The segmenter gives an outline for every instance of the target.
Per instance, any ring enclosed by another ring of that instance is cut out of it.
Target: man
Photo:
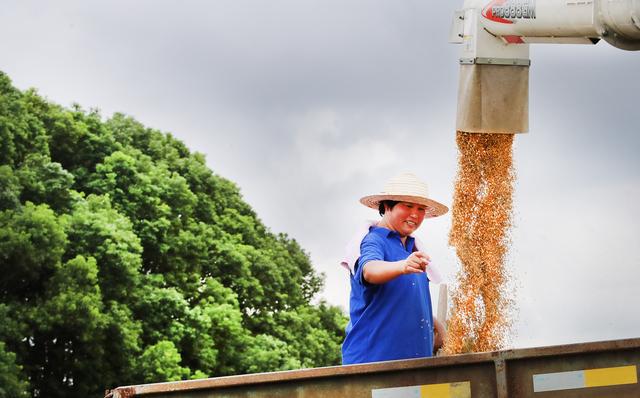
[[[360,201],[364,205],[378,210],[382,218],[377,224],[370,227],[360,244],[359,254],[351,272],[350,321],[346,330],[346,337],[342,347],[343,364],[349,364],[433,356],[434,328],[428,278],[426,274],[431,258],[418,248],[412,235],[421,225],[424,219],[442,215],[449,211],[447,207],[429,198],[426,184],[410,173],[404,173],[388,181],[380,194],[363,197]],[[438,330],[441,338],[443,330]]]

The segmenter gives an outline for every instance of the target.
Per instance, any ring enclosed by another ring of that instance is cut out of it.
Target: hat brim
[[[419,196],[383,194],[379,194],[377,195],[372,195],[366,196],[360,199],[360,202],[364,205],[373,209],[378,210],[380,202],[386,200],[414,203],[426,206],[426,211],[425,218],[431,218],[440,216],[448,212],[448,207],[434,200]]]

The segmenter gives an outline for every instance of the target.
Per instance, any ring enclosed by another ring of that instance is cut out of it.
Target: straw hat
[[[361,203],[368,207],[378,210],[380,202],[386,200],[414,203],[426,206],[427,207],[425,218],[437,217],[448,212],[448,207],[436,201],[429,198],[427,185],[411,173],[404,173],[390,179],[385,185],[380,194],[366,196],[360,199]]]

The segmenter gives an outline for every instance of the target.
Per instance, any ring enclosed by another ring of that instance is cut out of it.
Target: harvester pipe
[[[465,0],[463,9],[455,12],[450,34],[450,42],[462,44],[458,99],[457,130],[478,133],[519,133],[528,131],[528,95],[529,43],[553,43],[596,44],[601,38],[616,47],[627,50],[640,50],[640,0]]]
[[[640,50],[640,0],[567,0],[563,1],[551,0],[467,0],[464,4],[464,18],[477,18],[480,27],[505,44],[546,43],[589,43],[594,44],[603,39],[616,47],[627,50]],[[471,29],[473,24],[465,21],[465,27],[462,38],[467,39],[478,34]]]

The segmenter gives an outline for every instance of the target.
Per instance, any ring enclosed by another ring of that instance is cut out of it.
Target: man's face
[[[418,229],[425,217],[426,211],[426,206],[407,202],[398,202],[390,211],[387,207],[385,215],[390,226],[402,236],[408,236]]]

